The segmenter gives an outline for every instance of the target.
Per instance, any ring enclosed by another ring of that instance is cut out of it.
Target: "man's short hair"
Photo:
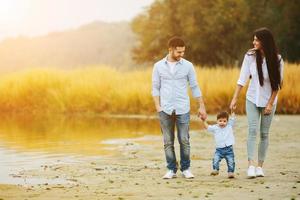
[[[181,47],[185,47],[185,43],[184,42],[180,37],[176,36],[175,36],[171,38],[170,38],[168,42],[168,47],[171,48]]]
[[[222,118],[226,118],[228,121],[229,116],[228,112],[224,111],[221,111],[221,112],[217,114],[217,120]]]

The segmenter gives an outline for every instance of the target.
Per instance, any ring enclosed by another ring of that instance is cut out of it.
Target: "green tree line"
[[[287,61],[292,62],[300,62],[300,4],[298,0],[211,0],[156,0],[142,13],[133,20],[131,24],[132,29],[136,35],[138,41],[132,51],[134,60],[139,63],[153,62],[160,59],[166,54],[167,42],[170,37],[175,36],[181,36],[186,42],[187,49],[186,54],[186,58],[196,64],[203,65],[231,65],[241,60],[245,52],[252,47],[253,33],[254,30],[261,27],[268,27],[273,33],[277,43],[280,52]]]

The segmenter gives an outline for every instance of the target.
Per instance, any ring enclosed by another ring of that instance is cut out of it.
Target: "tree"
[[[241,61],[244,54],[252,45],[252,34],[255,29],[262,27],[267,27],[271,29],[274,34],[279,48],[286,59],[290,61],[300,61],[300,31],[300,4],[295,0],[288,1],[282,0],[190,0],[156,0],[149,8],[146,12],[135,18],[132,23],[132,28],[138,38],[138,42],[133,51],[133,57],[138,63],[147,62],[153,62],[159,59],[167,53],[166,48],[166,44],[169,38],[175,35],[180,36],[186,41],[187,45],[186,57],[195,64],[218,65],[231,65],[238,60]]]
[[[244,44],[238,41],[245,40],[243,28],[247,18],[247,7],[243,1],[235,0],[213,0],[209,1],[203,0],[191,0],[187,1],[181,0],[166,0],[164,1],[155,1],[146,12],[135,18],[132,23],[132,27],[137,36],[139,42],[133,51],[133,57],[137,62],[154,61],[160,59],[166,52],[166,44],[169,38],[175,35],[183,37],[187,44],[187,52],[186,57],[196,64],[208,64],[212,65],[223,64],[230,64],[236,60],[240,55],[239,51]]]
[[[181,35],[182,30],[179,26],[179,20],[177,16],[178,12],[177,7],[172,5],[177,5],[180,0],[167,0],[165,1],[155,1],[148,10],[147,12],[140,15],[135,18],[132,23],[132,29],[136,34],[139,42],[137,46],[133,50],[133,58],[139,63],[157,60],[166,54],[167,42],[170,37],[177,35]]]
[[[291,62],[300,62],[300,11],[300,5],[298,0],[292,0],[288,1],[282,0],[246,0],[250,8],[251,12],[249,16],[249,30],[253,30],[260,27],[267,27],[272,30],[275,36],[276,41],[278,45],[280,53],[282,54],[284,58]]]

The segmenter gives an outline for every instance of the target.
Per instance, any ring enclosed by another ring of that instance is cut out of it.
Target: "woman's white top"
[[[262,68],[264,80],[264,82],[263,86],[260,86],[259,80],[259,76],[257,70],[256,57],[255,53],[248,52],[244,57],[244,58],[240,74],[240,76],[237,82],[238,85],[245,86],[251,75],[251,78],[247,92],[246,98],[253,103],[258,107],[266,107],[267,104],[271,96],[272,92],[272,90],[268,72],[265,58],[263,58]],[[283,78],[283,66],[284,64],[282,59],[280,55],[279,54],[280,65],[280,69],[281,81]],[[278,97],[276,95],[273,105],[276,105]]]

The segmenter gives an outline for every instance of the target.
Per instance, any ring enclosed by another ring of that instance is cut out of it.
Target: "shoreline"
[[[270,130],[270,142],[265,169],[266,177],[251,179],[246,179],[246,145],[247,125],[245,116],[237,116],[237,121],[235,129],[236,144],[234,148],[236,156],[236,179],[227,179],[226,164],[223,159],[220,168],[220,175],[215,177],[210,176],[211,166],[211,159],[214,152],[214,144],[213,137],[204,130],[191,131],[191,169],[196,178],[188,180],[181,177],[181,173],[177,172],[178,178],[167,180],[161,178],[166,171],[162,140],[160,136],[123,139],[119,140],[105,140],[115,153],[115,155],[104,157],[87,157],[84,162],[69,164],[55,164],[32,170],[26,170],[16,175],[26,178],[43,178],[51,180],[57,178],[69,181],[68,183],[24,185],[18,185],[0,184],[0,199],[12,199],[16,200],[23,199],[46,199],[104,199],[113,200],[128,199],[132,200],[149,199],[157,200],[178,199],[278,199],[297,199],[300,195],[300,176],[299,172],[300,162],[299,132],[300,128],[300,116],[292,116],[276,115]],[[177,140],[175,146],[177,159],[179,148]]]

